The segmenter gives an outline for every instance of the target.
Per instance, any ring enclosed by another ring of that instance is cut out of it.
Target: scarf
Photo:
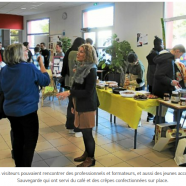
[[[180,71],[176,72],[176,80],[179,81],[183,80],[185,86],[186,88],[186,69],[184,64],[180,62],[175,62],[175,63],[177,66],[179,70]]]
[[[97,68],[96,65],[96,64],[88,62],[84,62],[82,63],[78,62],[76,72],[73,78],[76,83],[83,84],[84,80],[84,79],[90,72],[91,68]]]

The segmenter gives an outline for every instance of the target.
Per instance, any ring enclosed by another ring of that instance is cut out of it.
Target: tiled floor
[[[99,123],[98,127],[95,127],[93,132],[96,144],[95,159],[96,157],[96,167],[177,167],[177,166],[173,158],[174,153],[171,149],[160,152],[153,150],[154,143],[152,139],[154,132],[154,126],[152,121],[146,122],[147,113],[143,111],[142,118],[142,126],[138,128],[138,132],[137,149],[133,149],[133,142],[134,130],[129,128],[123,121],[117,118],[116,125],[109,122],[110,116],[107,112],[99,109]],[[32,166],[35,167],[74,167],[78,164],[72,160],[83,153],[84,147],[82,137],[78,138],[74,137],[74,134],[69,134],[65,127],[67,100],[62,102],[60,106],[56,98],[53,102],[46,99],[44,102],[44,106],[39,108],[38,112],[40,123],[40,132],[38,141]],[[10,126],[8,119],[4,119],[0,121],[0,167],[15,167],[14,162],[11,157]],[[167,120],[171,120],[171,115],[169,114],[166,118]]]

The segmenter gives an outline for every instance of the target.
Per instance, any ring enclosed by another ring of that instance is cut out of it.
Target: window
[[[21,42],[19,40],[19,30],[10,30],[10,44],[17,43]]]
[[[83,32],[84,38],[84,39],[89,38],[90,38],[93,40],[93,44],[97,49],[99,56],[102,55],[102,49],[106,47],[104,44],[106,40],[107,39],[112,36],[112,31],[114,23],[114,6],[115,5],[111,4],[103,7],[96,7],[96,8],[83,11],[83,26],[84,34]]]
[[[44,42],[46,45],[46,46],[48,45],[49,37],[49,18],[45,18],[45,19],[36,20],[32,20],[27,22],[27,40],[29,43],[30,48],[33,53],[33,50],[36,45],[42,43],[40,42]]]
[[[100,27],[113,26],[113,6],[108,7],[104,8],[103,8],[87,11],[83,13],[83,26],[84,28],[88,27],[91,28],[96,27]]]
[[[185,11],[186,7],[186,3],[184,2],[178,2],[174,1],[176,2],[165,2],[165,16],[164,20],[165,24],[166,42],[166,48],[170,49],[171,48],[177,44],[183,44],[186,48],[186,41],[185,43],[186,37],[186,13]]]

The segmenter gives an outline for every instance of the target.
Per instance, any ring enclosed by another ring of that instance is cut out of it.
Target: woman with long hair
[[[82,156],[75,158],[74,161],[79,162],[83,162],[80,164],[76,167],[87,167],[94,166],[96,161],[94,157],[95,149],[95,142],[92,133],[92,129],[95,125],[95,114],[97,109],[99,105],[99,102],[96,91],[97,65],[96,67],[97,62],[97,58],[95,50],[90,44],[84,44],[79,47],[76,58],[77,64],[76,70],[72,87],[70,90],[62,92],[57,94],[58,99],[64,99],[71,95],[73,104],[71,110],[75,114],[75,118],[74,125],[82,131],[85,150]]]

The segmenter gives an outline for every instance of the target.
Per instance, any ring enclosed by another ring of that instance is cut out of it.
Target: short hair
[[[97,64],[98,62],[98,61],[95,49],[94,48],[94,47],[88,44],[83,44],[78,48],[82,47],[84,49],[85,53],[85,62],[89,62],[92,63],[90,62]]]
[[[91,38],[87,38],[85,41],[86,43],[90,43],[92,45],[93,44],[93,40]]]
[[[26,48],[28,46],[29,42],[23,42],[23,44]]]
[[[24,54],[23,49],[23,45],[20,43],[16,43],[12,44],[6,47],[3,55],[4,59],[4,62],[8,65],[12,65],[20,63],[21,61],[25,61],[23,55]]]
[[[43,42],[39,43],[42,44],[45,46],[45,43]]]
[[[57,45],[61,48],[62,48],[62,44],[58,42],[56,45]]]
[[[82,46],[80,45],[85,44],[85,40],[83,38],[79,37],[77,37],[74,41],[72,45],[71,50],[78,51],[79,46]]]
[[[181,44],[177,44],[179,45],[175,45],[173,48],[173,50],[178,50],[183,53],[185,53],[185,47]]]
[[[34,50],[34,52],[39,52],[40,48],[39,50],[39,47],[35,47]]]
[[[129,63],[132,63],[137,61],[138,59],[138,57],[136,53],[135,52],[131,52],[129,53],[127,58]]]

